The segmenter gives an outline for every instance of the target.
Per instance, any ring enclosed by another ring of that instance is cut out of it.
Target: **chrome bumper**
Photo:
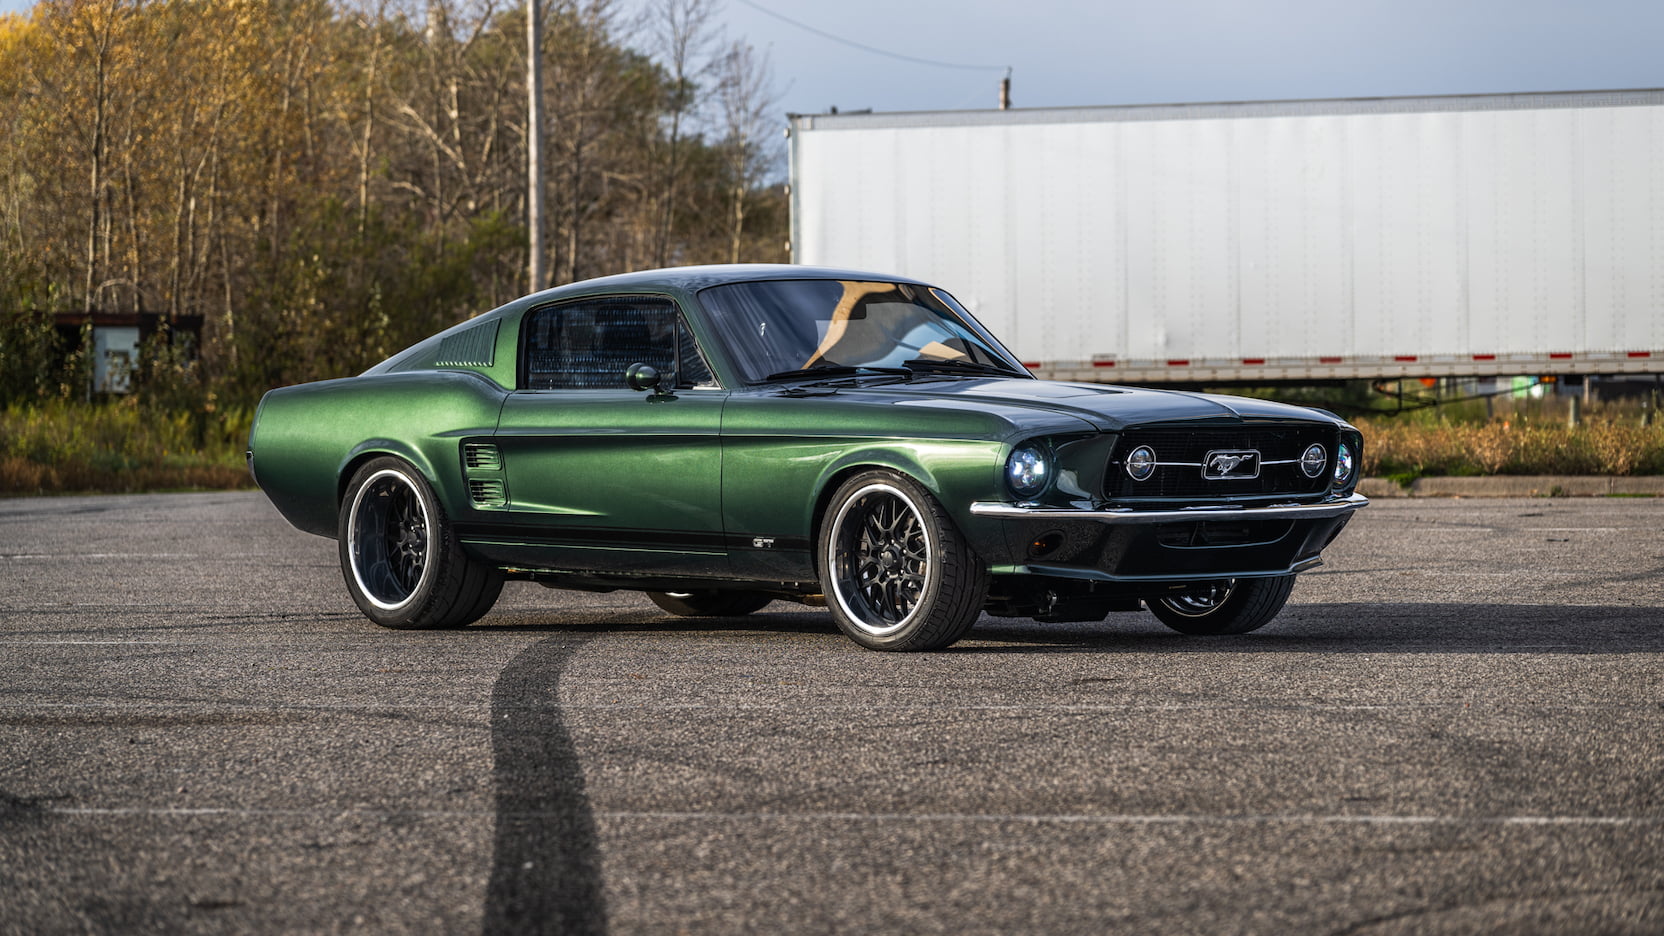
[[[1313,504],[1276,505],[1261,507],[1226,505],[1201,506],[1169,510],[1140,510],[1129,508],[1102,510],[1086,510],[1019,505],[994,502],[976,502],[969,507],[972,515],[1000,519],[1090,521],[1111,524],[1148,524],[1226,520],[1299,519],[1327,519],[1349,513],[1369,505],[1368,497],[1355,493],[1344,498]]]

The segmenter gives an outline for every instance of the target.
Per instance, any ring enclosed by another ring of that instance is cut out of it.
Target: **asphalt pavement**
[[[1143,611],[1084,626],[983,619],[967,640],[942,654],[894,655],[864,651],[838,634],[826,612],[780,602],[749,618],[694,621],[669,617],[638,595],[572,593],[512,582],[494,613],[462,632],[382,631],[356,612],[340,579],[333,542],[291,530],[257,493],[0,500],[0,932],[901,933],[1661,933],[1664,919],[1664,499],[1380,500],[1359,515],[1271,626],[1240,638],[1181,638]]]

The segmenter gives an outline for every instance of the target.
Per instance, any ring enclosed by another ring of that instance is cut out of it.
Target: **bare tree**
[[[665,107],[668,125],[663,146],[662,169],[657,195],[658,215],[653,248],[654,265],[663,267],[670,262],[669,249],[681,180],[684,170],[682,158],[686,125],[697,116],[698,81],[709,74],[713,63],[708,60],[708,51],[717,40],[710,23],[717,10],[716,0],[654,0],[648,14],[654,49],[661,55],[669,78]]]
[[[746,218],[752,193],[764,184],[780,159],[779,135],[773,131],[773,113],[779,103],[779,94],[773,89],[772,72],[768,56],[742,40],[735,40],[727,46],[718,61],[717,100],[721,114],[723,138],[720,146],[728,174],[729,236],[728,261],[734,264],[741,261]]]

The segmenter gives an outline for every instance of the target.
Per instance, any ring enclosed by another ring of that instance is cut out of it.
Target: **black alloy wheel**
[[[944,648],[962,637],[979,616],[988,588],[987,572],[931,493],[915,482],[893,470],[881,469],[860,473],[844,483],[834,495],[823,518],[817,552],[828,605],[841,629],[862,646],[883,650],[930,650]]]
[[[381,626],[402,629],[431,629],[461,627],[483,616],[497,600],[504,579],[498,570],[466,556],[427,480],[406,461],[386,455],[369,461],[356,471],[347,489],[338,524],[338,545],[343,576],[354,601],[365,614]]]
[[[1148,601],[1146,606],[1169,628],[1188,635],[1227,635],[1248,633],[1269,623],[1282,609],[1291,593],[1296,575],[1286,575],[1266,578],[1230,579],[1199,585],[1196,589]]]

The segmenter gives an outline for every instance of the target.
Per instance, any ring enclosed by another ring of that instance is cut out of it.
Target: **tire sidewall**
[[[944,545],[938,519],[931,508],[934,502],[927,490],[906,476],[888,469],[863,471],[843,482],[829,501],[817,538],[816,557],[827,605],[840,629],[858,644],[873,649],[890,649],[909,645],[924,626],[938,600],[943,578],[941,566]],[[855,612],[839,589],[835,548],[840,515],[846,513],[855,498],[870,490],[886,488],[900,496],[917,516],[925,538],[928,557],[925,586],[911,613],[901,626],[882,634],[876,634],[857,623]]]
[[[446,519],[428,483],[421,473],[404,460],[385,455],[369,461],[357,470],[347,488],[338,520],[338,549],[343,576],[352,598],[361,611],[374,622],[385,627],[405,628],[422,619],[428,606],[432,602],[435,583],[444,576]],[[353,534],[356,530],[358,509],[366,488],[376,479],[395,475],[415,493],[426,518],[425,560],[420,580],[407,598],[397,605],[387,606],[373,598],[362,583],[354,556]]]
[[[1266,578],[1233,579],[1227,597],[1209,612],[1202,614],[1187,614],[1167,605],[1160,599],[1149,602],[1150,609],[1164,625],[1179,633],[1195,636],[1225,636],[1246,634],[1262,627],[1280,612],[1292,588],[1295,575]]]

